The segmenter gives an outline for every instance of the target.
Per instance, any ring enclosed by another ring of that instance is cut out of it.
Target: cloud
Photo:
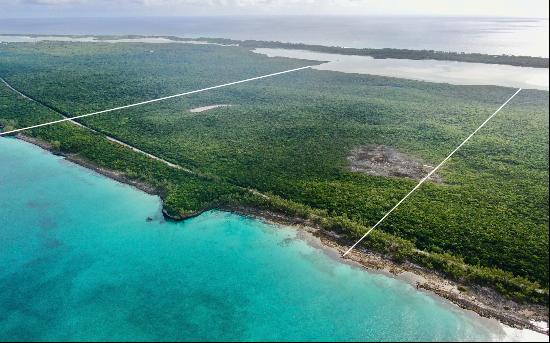
[[[452,15],[456,16],[465,15],[547,17],[548,9],[548,0],[466,0],[459,1],[451,0],[341,0],[0,0],[3,12],[0,17],[11,14],[28,15],[35,11],[37,16],[49,15],[58,16],[80,16],[84,13],[91,16],[118,15],[130,16],[135,15],[188,15],[245,14],[274,15],[280,14],[323,15],[351,14],[356,15],[400,15],[404,14],[421,15]]]
[[[210,9],[221,11],[233,10],[236,11],[245,10],[251,12],[265,12],[272,13],[292,11],[294,9],[299,9],[301,13],[306,13],[310,11],[313,13],[321,9],[325,9],[330,8],[338,13],[338,10],[356,6],[366,5],[370,0],[133,0],[133,4],[139,4],[149,8],[194,8],[196,9],[201,8],[205,10]]]
[[[79,5],[102,6],[106,5],[115,6],[142,7],[167,7],[171,6],[184,7],[201,7],[224,8],[273,7],[302,6],[325,4],[334,2],[334,0],[19,0],[14,2],[24,5]],[[349,3],[367,0],[340,0],[339,3]],[[0,3],[5,2],[0,0]]]
[[[303,5],[325,2],[332,0],[134,0],[131,2],[151,6],[184,5],[189,5],[193,6],[197,5],[213,7],[238,7],[261,6],[282,6],[298,4]]]
[[[25,0],[24,3],[38,5],[58,5],[77,4],[83,4],[89,2],[86,0]]]

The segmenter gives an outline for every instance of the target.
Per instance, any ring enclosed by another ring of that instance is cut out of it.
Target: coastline
[[[163,194],[156,188],[145,183],[130,179],[120,172],[109,169],[99,167],[92,162],[82,158],[77,155],[71,154],[61,153],[55,150],[49,143],[36,138],[21,134],[17,134],[15,138],[37,146],[52,153],[52,154],[64,157],[67,160],[83,167],[89,169],[114,180],[134,187],[146,193],[163,197]]]
[[[548,331],[533,323],[540,322],[548,323],[548,313],[545,307],[540,305],[521,304],[505,299],[494,291],[487,288],[477,287],[466,287],[446,278],[439,273],[408,262],[398,263],[380,254],[365,250],[355,249],[345,258],[340,257],[352,243],[336,233],[324,230],[313,224],[301,219],[287,217],[273,212],[260,210],[248,207],[239,207],[237,208],[221,208],[241,215],[250,217],[277,225],[289,226],[303,233],[303,239],[310,240],[312,236],[320,242],[316,246],[326,251],[331,255],[345,263],[351,263],[366,270],[382,273],[386,275],[396,277],[413,285],[420,291],[425,291],[445,299],[466,310],[473,311],[483,317],[496,319],[503,324],[516,329],[527,329],[548,335]],[[466,292],[459,290],[467,288]]]
[[[463,309],[473,311],[483,317],[496,319],[502,324],[518,330],[527,329],[541,334],[548,335],[548,308],[542,305],[522,304],[504,298],[494,291],[486,287],[464,286],[447,278],[440,273],[413,264],[409,262],[401,263],[396,262],[385,256],[365,250],[354,249],[346,258],[341,258],[341,254],[353,243],[336,233],[325,230],[319,226],[301,218],[294,218],[270,211],[263,210],[251,207],[237,206],[221,206],[199,210],[185,217],[173,216],[166,211],[163,204],[162,212],[165,219],[173,221],[180,221],[201,215],[204,211],[213,210],[219,210],[231,212],[277,225],[289,226],[297,230],[301,238],[315,245],[343,263],[350,263],[369,271],[381,273],[398,278],[411,284],[421,291],[446,299]],[[59,153],[48,143],[38,139],[24,135],[18,134],[16,138],[35,145],[56,155],[62,156],[69,161],[117,181],[134,187],[149,194],[159,196],[163,203],[164,193],[156,188],[145,183],[130,179],[120,172],[100,167],[89,161],[73,154]],[[546,323],[545,328],[537,324],[541,322]]]
[[[278,48],[294,50],[307,50],[320,53],[339,54],[351,56],[367,56],[377,59],[433,60],[438,61],[451,61],[471,63],[494,64],[547,69],[549,66],[548,57],[536,56],[530,56],[522,54],[514,54],[510,55],[459,51],[434,49],[384,48],[355,48],[328,44],[324,45],[286,42],[269,40],[234,39],[214,37],[187,37],[163,34],[157,35],[138,35],[134,34],[110,35],[93,35],[37,34],[24,34],[18,33],[12,34],[0,33],[0,43],[2,43],[2,37],[21,37],[24,43],[26,37],[31,41],[38,41],[45,38],[56,41],[60,40],[94,42],[99,43],[104,42],[108,43],[125,42],[164,43],[207,44],[222,46],[238,46],[251,49],[262,48]]]

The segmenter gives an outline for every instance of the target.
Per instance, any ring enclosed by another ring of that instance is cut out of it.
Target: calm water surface
[[[436,17],[347,17],[331,16],[317,17],[313,16],[237,17],[172,17],[112,18],[51,18],[11,19],[3,18],[0,22],[0,33],[5,34],[15,33],[22,34],[60,34],[105,35],[113,34],[172,35],[187,37],[214,37],[238,39],[252,39],[366,48],[391,48],[428,49],[449,51],[538,56],[548,57],[549,19],[525,18]]]
[[[70,163],[27,143],[0,137],[0,292],[0,340],[278,340],[473,340],[504,339],[504,330],[494,321],[486,320],[417,290],[405,282],[378,274],[369,273],[333,259],[325,252],[298,238],[295,230],[278,227],[230,213],[212,211],[183,223],[168,223],[161,220],[159,199]]]
[[[389,59],[377,59],[367,56],[355,56],[336,54],[321,53],[303,50],[278,49],[268,48],[257,48],[252,51],[272,57],[284,57],[328,62],[314,67],[314,69],[385,76],[459,85],[495,85],[508,87],[545,90],[549,90],[549,77],[548,68],[534,68],[505,65],[448,61],[425,60]]]

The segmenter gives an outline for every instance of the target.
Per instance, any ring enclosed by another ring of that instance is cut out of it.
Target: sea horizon
[[[116,35],[171,35],[192,38],[198,37],[263,40],[360,48],[396,48],[420,50],[430,50],[493,54],[507,54],[540,57],[548,57],[548,18],[524,17],[447,16],[355,16],[351,15],[315,16],[286,15],[282,16],[237,15],[219,15],[217,16],[128,16],[96,17],[56,17],[26,18],[18,17],[4,18],[0,23],[0,34]],[[270,29],[277,26],[277,30]]]

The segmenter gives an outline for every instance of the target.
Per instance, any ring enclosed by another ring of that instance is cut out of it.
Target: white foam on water
[[[532,330],[524,329],[519,329],[513,328],[502,324],[502,328],[504,332],[504,337],[496,337],[495,341],[500,341],[523,342],[549,342],[549,336]]]

